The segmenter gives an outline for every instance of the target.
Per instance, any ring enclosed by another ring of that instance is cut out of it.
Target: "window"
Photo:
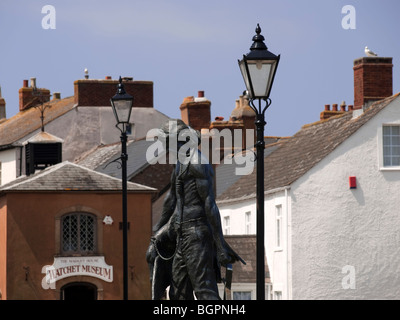
[[[274,291],[274,300],[282,300],[282,292],[280,291]]]
[[[233,294],[233,300],[251,300],[251,291],[234,291]]]
[[[96,249],[96,219],[93,215],[85,213],[75,213],[66,215],[62,219],[61,240],[61,249],[62,253],[67,254],[86,254],[95,253]]]
[[[126,131],[127,135],[132,135],[133,133],[133,128],[134,124],[132,123],[130,123],[126,125]]]
[[[228,216],[224,217],[224,233],[225,235],[229,235],[230,233],[230,218],[231,217]]]
[[[400,126],[392,125],[383,126],[383,163],[384,167],[400,166]]]
[[[245,213],[245,229],[246,227],[245,233],[247,234],[251,234],[251,212],[249,211]]]
[[[275,240],[275,244],[277,248],[279,248],[281,247],[282,227],[282,207],[281,205],[277,205],[275,208],[276,220],[275,233],[276,231]]]

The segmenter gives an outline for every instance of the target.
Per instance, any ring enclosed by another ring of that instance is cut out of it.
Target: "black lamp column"
[[[121,132],[121,156],[120,156],[122,171],[122,218],[123,240],[123,299],[128,301],[128,232],[127,209],[127,162],[128,158],[127,151],[127,132],[126,134],[127,125],[129,124],[133,101],[133,97],[126,93],[122,82],[122,78],[120,76],[118,87],[117,94],[111,98],[111,103],[115,117],[117,122],[116,126]]]
[[[128,301],[128,240],[128,236],[127,232],[128,228],[127,213],[127,163],[128,157],[126,148],[127,142],[127,138],[126,131],[122,131],[120,139],[121,139],[121,152],[122,174],[122,207],[123,213],[122,217],[123,239],[123,299]]]
[[[265,236],[264,225],[264,153],[265,143],[264,139],[265,117],[265,112],[271,103],[269,96],[279,61],[280,57],[268,51],[264,42],[264,38],[261,34],[261,28],[257,24],[256,34],[253,38],[253,43],[248,54],[243,56],[242,60],[238,61],[247,90],[250,106],[256,114],[256,137],[257,167],[256,175],[257,218],[256,253],[257,262],[256,275],[257,278],[256,285],[257,300],[265,300],[265,263],[264,240]],[[258,106],[253,105],[255,100],[258,100]],[[266,105],[262,108],[262,100]]]
[[[257,237],[256,242],[256,259],[257,263],[256,272],[256,277],[257,281],[256,292],[257,300],[265,300],[265,262],[264,241],[265,237],[264,222],[264,156],[263,156],[265,147],[264,134],[264,130],[266,123],[264,113],[263,111],[257,113],[255,125],[256,125],[256,153],[257,151],[256,170],[256,195],[257,199],[256,210],[257,214],[256,223],[256,233]],[[259,100],[259,107],[261,107],[261,100]]]

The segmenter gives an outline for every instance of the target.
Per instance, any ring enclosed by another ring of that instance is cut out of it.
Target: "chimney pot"
[[[346,105],[341,105],[340,108],[341,106],[341,111],[345,112],[346,110]]]
[[[54,92],[53,95],[53,100],[57,100],[61,99],[61,93],[59,92]]]
[[[199,98],[203,98],[204,96],[204,91],[198,91],[198,96]]]
[[[332,111],[338,111],[338,104],[333,104],[332,107]]]
[[[348,107],[348,111],[353,111],[353,107],[354,109],[353,105],[349,105]]]
[[[30,77],[30,85],[32,88],[36,88],[36,78],[32,77],[31,79]]]
[[[211,121],[211,114],[210,110],[211,102],[206,99],[207,98],[201,97],[196,97],[196,99],[193,96],[184,98],[183,102],[180,107],[181,113],[181,118],[185,123],[193,128],[193,129],[201,131],[201,129],[205,128],[209,128]]]
[[[23,111],[35,106],[41,103],[50,101],[50,90],[43,88],[40,89],[36,88],[36,78],[30,78],[30,85],[32,86],[28,87],[28,80],[23,80],[23,87],[18,91],[19,95],[19,111]]]
[[[106,76],[106,78],[104,79],[110,80],[113,78],[110,76]]]
[[[331,105],[327,104],[325,106],[325,111],[330,111],[330,106]]]

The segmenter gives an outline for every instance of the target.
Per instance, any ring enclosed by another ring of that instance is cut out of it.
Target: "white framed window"
[[[251,215],[251,211],[247,211],[245,214],[245,234],[247,234],[247,235],[252,233]]]
[[[252,291],[234,291],[233,294],[233,300],[251,300],[252,297],[251,292]]]
[[[126,131],[127,135],[132,135],[133,133],[134,124],[132,123],[130,123],[126,125]]]
[[[266,283],[266,300],[273,300],[273,291],[272,284],[270,283]]]
[[[226,235],[230,235],[230,216],[225,216],[224,219],[224,234]]]
[[[383,139],[382,143],[383,149],[383,167],[400,167],[400,125],[383,125],[382,130],[382,139]]]
[[[274,300],[282,300],[282,291],[274,291]]]
[[[275,207],[275,243],[276,249],[281,249],[282,243],[282,205],[278,205],[276,206]]]

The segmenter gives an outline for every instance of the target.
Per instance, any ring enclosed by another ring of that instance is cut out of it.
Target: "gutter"
[[[256,193],[254,193],[252,194],[238,198],[233,199],[219,200],[216,201],[217,204],[226,204],[239,202],[249,200],[255,198],[256,198]],[[268,195],[284,191],[290,190],[291,186],[283,186],[285,187],[281,187],[268,190],[264,192],[264,197]]]

